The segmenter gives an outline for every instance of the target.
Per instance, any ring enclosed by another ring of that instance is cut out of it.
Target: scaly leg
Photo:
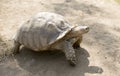
[[[67,59],[70,64],[70,65],[75,66],[76,64],[76,58],[75,51],[72,46],[72,44],[68,41],[64,41],[66,42],[62,45],[64,45],[63,48],[63,52],[64,52]]]
[[[15,54],[19,53],[19,49],[21,44],[18,42],[14,41],[13,52]]]

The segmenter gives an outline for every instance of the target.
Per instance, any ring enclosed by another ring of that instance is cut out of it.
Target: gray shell
[[[32,49],[36,51],[43,50],[47,50],[49,46],[56,42],[57,41],[61,39],[69,32],[70,32],[73,27],[74,26],[70,26],[67,22],[63,17],[63,16],[53,13],[46,12],[43,12],[39,13],[35,16],[33,17],[22,25],[17,32],[17,33],[14,38],[14,40],[27,47]]]

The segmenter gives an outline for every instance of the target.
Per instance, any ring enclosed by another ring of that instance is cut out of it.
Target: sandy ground
[[[9,42],[17,29],[19,25],[37,13],[43,11],[54,12],[62,15],[67,19],[68,19],[70,23],[74,25],[78,24],[82,24],[87,25],[90,27],[90,32],[84,36],[83,42],[82,42],[81,46],[82,48],[75,54],[77,54],[78,62],[76,67],[73,67],[69,66],[67,62],[63,53],[59,52],[45,52],[37,53],[25,48],[21,48],[21,53],[15,56],[15,57],[11,56],[5,57],[0,63],[0,76],[120,76],[120,23],[120,5],[115,2],[116,1],[110,0],[33,0],[0,0],[0,37],[1,35],[0,42],[0,55],[5,54],[3,53],[7,53],[11,50],[7,50],[7,52],[4,52],[4,48],[5,49],[12,46],[10,42]]]

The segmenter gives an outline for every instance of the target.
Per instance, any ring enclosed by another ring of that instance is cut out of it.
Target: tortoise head
[[[89,27],[87,26],[76,26],[72,29],[72,33],[77,34],[83,34],[88,32],[89,31]]]
[[[71,32],[69,33],[69,37],[77,37],[88,32],[89,32],[89,27],[87,26],[74,26],[76,27],[72,28]]]

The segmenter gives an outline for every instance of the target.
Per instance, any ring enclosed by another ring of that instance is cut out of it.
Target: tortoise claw
[[[76,60],[68,60],[69,64],[72,66],[76,66]]]

